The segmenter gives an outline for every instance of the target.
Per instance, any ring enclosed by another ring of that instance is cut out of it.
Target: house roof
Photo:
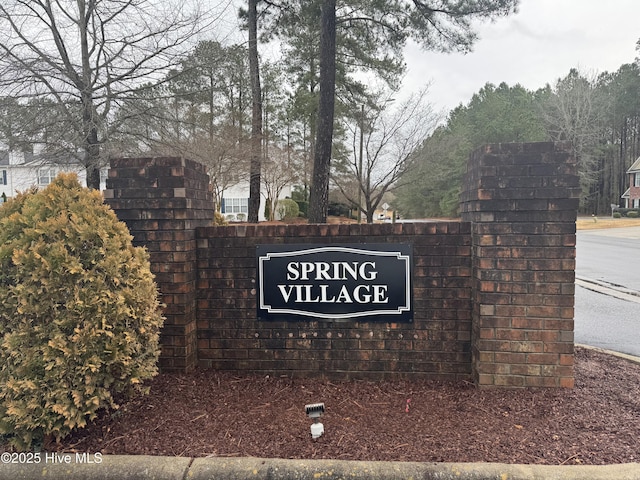
[[[61,154],[43,154],[23,153],[18,164],[17,162],[14,166],[23,166],[54,165],[64,167],[75,166],[79,166],[82,164],[75,158]],[[4,151],[0,150],[0,166],[6,166],[11,165],[10,157],[11,153],[8,151]]]
[[[621,198],[625,199],[629,199],[630,197],[630,189],[628,189],[623,193],[625,194],[621,195]]]
[[[627,172],[627,173],[631,173],[635,172],[640,171],[640,156],[631,166]]]

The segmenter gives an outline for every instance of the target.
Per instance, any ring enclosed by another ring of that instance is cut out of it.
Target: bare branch
[[[382,201],[384,195],[397,187],[405,173],[412,167],[413,154],[437,123],[431,107],[426,100],[427,88],[398,103],[396,108],[390,107],[396,102],[392,96],[398,92],[390,92],[385,95],[378,95],[379,100],[378,107],[368,121],[360,120],[360,124],[351,130],[354,134],[354,155],[346,166],[346,171],[333,173],[332,179],[349,202],[359,207],[360,211],[366,215],[368,222],[372,222],[374,213]],[[360,159],[355,146],[356,130],[364,129],[364,155]]]
[[[43,99],[54,101],[65,118],[67,143],[85,151],[84,162],[93,177],[90,184],[95,188],[96,168],[100,155],[100,146],[109,141],[111,114],[114,105],[127,101],[129,96],[143,85],[159,82],[172,68],[178,65],[184,54],[194,46],[200,32],[214,21],[212,11],[203,9],[200,0],[80,0],[71,3],[57,0],[4,0],[0,5],[0,94],[28,100]]]

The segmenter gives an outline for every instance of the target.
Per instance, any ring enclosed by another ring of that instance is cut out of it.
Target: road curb
[[[48,454],[43,452],[37,461],[32,457],[18,457],[16,463],[7,463],[3,456],[3,461],[0,465],[0,480],[31,480],[35,479],[72,480],[180,480],[186,479],[193,459],[182,457],[131,456],[105,455],[98,458],[91,456],[83,458],[81,454],[77,455],[72,453]]]
[[[374,462],[323,460],[295,460],[245,458],[241,459],[198,459],[194,461],[187,478],[197,480],[219,478],[227,480],[238,480],[250,478],[269,480],[344,479],[367,480],[429,479],[448,480],[543,480],[571,480],[575,479],[608,480],[612,479],[623,480],[640,479],[640,464],[627,464],[604,466],[557,466],[517,465],[482,463],[427,463],[405,462]]]
[[[576,285],[580,286],[588,290],[623,300],[636,303],[640,303],[640,292],[620,286],[614,285],[609,283],[591,279],[584,277],[580,277],[576,276],[575,281]]]
[[[320,479],[343,480],[396,480],[400,479],[471,480],[640,480],[640,464],[634,463],[600,466],[567,466],[515,465],[492,463],[436,463],[343,461],[335,460],[296,460],[252,458],[200,458],[137,456],[103,456],[100,463],[76,463],[75,459],[69,464],[0,464],[0,480],[58,479],[83,480],[147,480],[242,480],[246,479],[267,480],[315,480]]]
[[[640,357],[632,355],[596,347],[583,344],[575,344],[575,346],[609,355],[629,361],[635,363],[640,364]]]

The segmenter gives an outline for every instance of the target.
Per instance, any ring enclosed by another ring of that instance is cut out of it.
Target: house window
[[[223,198],[222,203],[222,213],[227,214],[248,213],[248,198]]]
[[[40,168],[37,173],[38,177],[38,186],[46,186],[50,184],[55,178],[56,174],[55,168]]]
[[[0,176],[0,185],[7,185],[7,170],[2,170]]]
[[[636,187],[640,187],[640,173],[635,173],[634,178],[635,176],[634,185]]]

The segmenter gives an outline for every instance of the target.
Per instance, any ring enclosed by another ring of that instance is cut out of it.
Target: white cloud
[[[404,84],[405,90],[414,91],[431,80],[431,101],[437,109],[450,110],[461,103],[466,104],[474,94],[488,82],[498,84],[503,81],[510,85],[520,84],[529,89],[536,89],[565,76],[573,66],[587,73],[598,73],[617,70],[622,64],[633,62],[636,56],[635,47],[640,34],[638,20],[640,16],[640,2],[636,0],[610,0],[606,3],[599,0],[522,0],[517,15],[480,25],[478,30],[480,38],[471,54],[445,54],[423,51],[414,44],[408,45],[406,51],[408,71]]]

